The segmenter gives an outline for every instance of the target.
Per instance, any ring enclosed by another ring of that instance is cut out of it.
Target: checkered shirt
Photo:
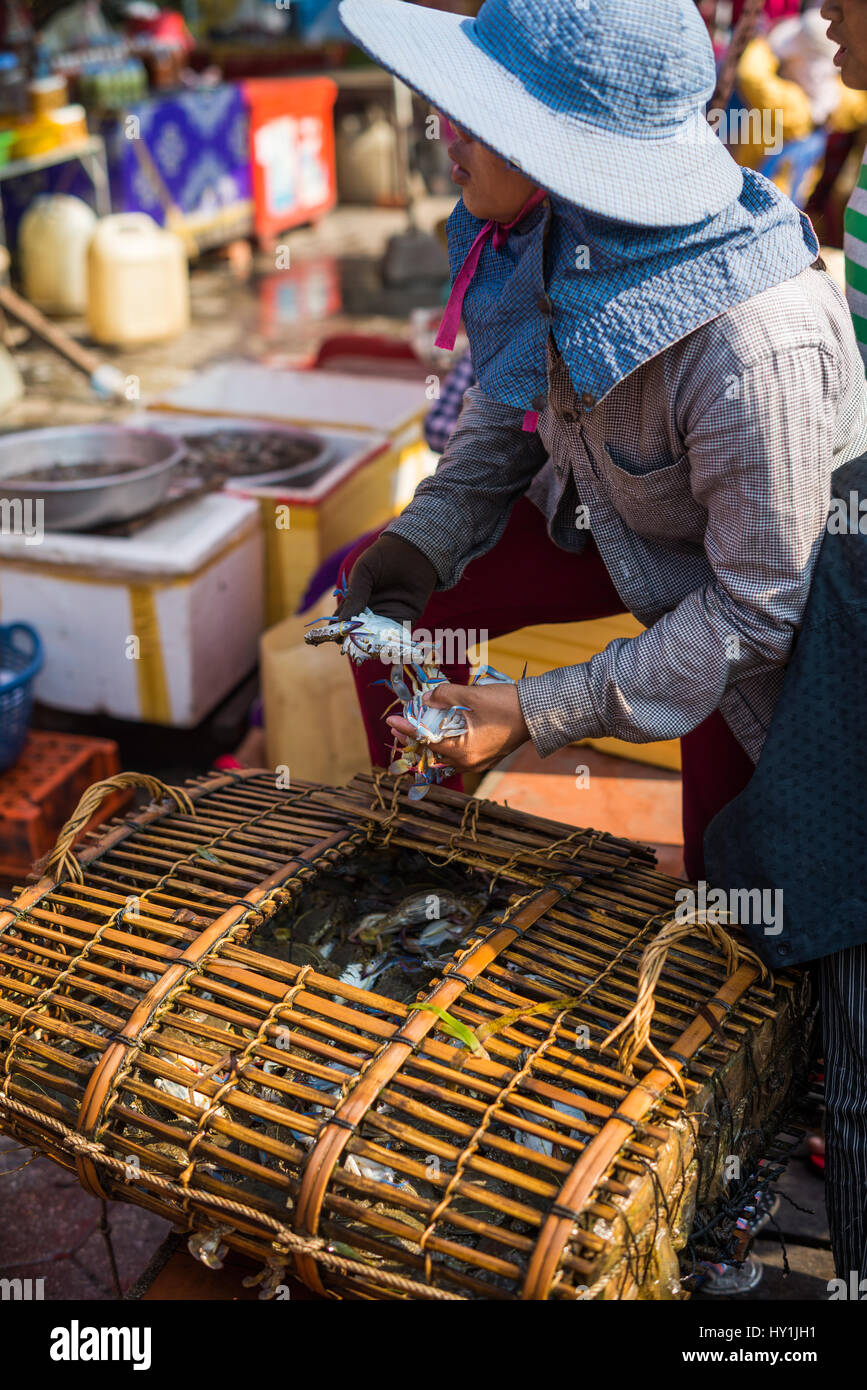
[[[469,349],[458,361],[443,383],[439,400],[432,406],[425,419],[424,430],[426,441],[432,451],[440,454],[444,451],[453,432],[463,406],[465,393],[476,381]]]
[[[687,734],[718,707],[748,754],[757,761],[802,617],[829,507],[831,472],[867,449],[867,383],[845,301],[825,271],[809,269],[725,312],[646,361],[589,410],[581,401],[555,345],[549,340],[546,397],[537,435],[522,432],[523,410],[491,399],[479,385],[469,390],[460,420],[435,474],[421,483],[412,502],[388,529],[418,546],[436,566],[443,589],[454,586],[467,563],[496,545],[515,501],[527,492],[543,508],[554,543],[580,552],[590,529],[626,609],[647,625],[637,637],[616,640],[589,661],[519,681],[519,699],[534,744],[542,756],[580,738],[610,736],[641,743]]]

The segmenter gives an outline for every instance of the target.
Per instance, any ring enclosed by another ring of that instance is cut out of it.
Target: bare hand
[[[438,759],[453,766],[457,772],[474,772],[486,770],[529,739],[529,733],[521,711],[516,685],[507,682],[464,687],[448,684],[440,685],[426,695],[425,702],[436,708],[466,707],[464,715],[468,727],[466,733],[458,737],[444,739],[433,747]],[[415,734],[412,725],[401,716],[393,715],[387,721],[402,744]]]

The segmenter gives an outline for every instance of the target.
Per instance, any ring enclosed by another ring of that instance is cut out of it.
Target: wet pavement
[[[245,250],[231,257],[209,252],[195,267],[191,276],[191,323],[187,331],[172,340],[120,352],[94,345],[87,337],[83,320],[63,319],[61,327],[125,373],[133,406],[179,386],[205,364],[241,358],[285,366],[309,366],[322,340],[338,333],[361,332],[404,339],[410,306],[436,308],[442,297],[426,288],[419,297],[407,292],[398,297],[382,283],[378,267],[388,238],[407,229],[406,214],[398,210],[341,207],[314,228],[302,228],[286,234],[273,254]],[[24,399],[0,416],[0,430],[118,419],[130,406],[99,401],[92,393],[87,377],[18,326],[10,325],[10,342],[27,389]],[[419,226],[430,231],[447,216],[453,203],[444,197],[421,200],[414,213]]]

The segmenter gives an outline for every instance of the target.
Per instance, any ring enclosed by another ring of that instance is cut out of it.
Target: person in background
[[[443,382],[439,398],[427,413],[424,426],[425,440],[434,453],[443,453],[455,428],[463,406],[465,394],[475,383],[470,350],[468,348]]]
[[[751,34],[758,27],[766,28],[781,20],[798,14],[803,7],[802,0],[760,0],[757,7],[753,0],[694,0],[714,44],[715,56],[723,58],[728,44],[748,5],[751,9]]]
[[[770,24],[798,14],[802,7],[801,0],[765,0],[763,11],[766,21]],[[732,23],[736,24],[739,20],[745,6],[745,0],[732,0]]]
[[[732,151],[738,161],[748,167],[758,168],[767,154],[778,152],[782,145],[801,140],[817,129],[848,135],[867,122],[867,94],[846,88],[834,63],[835,47],[827,37],[827,26],[817,7],[821,0],[800,14],[773,25],[766,36],[759,35],[749,43],[740,60],[737,73],[737,91],[740,105],[748,111],[764,113],[761,138],[754,138],[759,132],[749,125],[750,139],[737,144]]]
[[[847,297],[862,358],[867,365],[867,153],[856,185],[846,211],[844,243]],[[829,22],[828,37],[837,47],[834,59],[846,87],[858,92],[867,92],[867,4],[862,0],[824,0],[821,9],[823,19]]]
[[[718,25],[729,25],[733,28],[739,21],[745,8],[746,0],[694,0],[700,13],[712,33]],[[802,7],[802,0],[764,0],[761,17],[768,24],[775,23],[779,20],[793,15],[797,15]]]

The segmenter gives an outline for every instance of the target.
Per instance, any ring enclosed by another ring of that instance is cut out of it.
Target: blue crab
[[[305,634],[305,641],[316,646],[330,641],[341,642],[341,651],[358,664],[376,658],[391,662],[390,678],[385,682],[395,693],[403,715],[415,731],[391,763],[389,770],[393,775],[413,774],[415,779],[409,793],[410,800],[422,799],[431,784],[440,782],[453,773],[451,765],[438,760],[433,748],[443,740],[463,735],[467,731],[466,706],[434,707],[425,702],[425,694],[440,685],[448,683],[447,675],[431,659],[432,653],[426,645],[414,641],[408,627],[366,609],[347,621],[329,617],[312,620],[319,625]],[[473,674],[470,685],[511,682],[511,678],[486,665]],[[337,589],[334,597],[343,598],[343,590]]]
[[[320,645],[327,642],[341,642],[341,652],[349,657],[357,664],[376,658],[402,663],[422,663],[429,659],[429,649],[413,641],[407,627],[402,626],[397,621],[374,614],[368,607],[348,621],[330,617],[314,619],[313,623],[322,624],[305,633],[305,642],[312,645]],[[339,591],[335,591],[335,596],[340,597]]]
[[[414,726],[415,736],[408,739],[388,769],[392,775],[415,773],[415,781],[409,792],[410,800],[422,799],[431,784],[442,780],[454,772],[451,766],[438,760],[433,748],[443,740],[460,736],[467,732],[466,706],[435,707],[425,702],[426,692],[449,682],[443,672],[434,666],[409,665],[404,668],[393,666],[388,683],[400,702],[402,715]],[[510,678],[486,666],[471,677],[470,685],[511,682]]]

